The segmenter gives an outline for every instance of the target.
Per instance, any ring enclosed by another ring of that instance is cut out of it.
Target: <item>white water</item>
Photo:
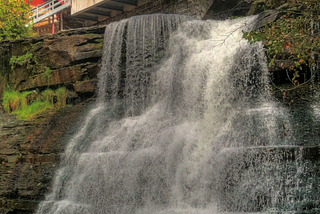
[[[243,155],[243,148],[258,148],[262,146],[286,145],[289,138],[281,139],[281,120],[289,127],[284,111],[271,100],[268,91],[268,72],[262,44],[249,45],[242,37],[242,30],[248,30],[256,17],[222,21],[196,21],[184,16],[164,15],[153,15],[133,18],[109,25],[106,29],[103,61],[99,77],[99,98],[95,108],[89,112],[83,125],[69,143],[64,156],[64,163],[55,176],[51,194],[41,203],[37,213],[55,214],[86,213],[188,213],[249,212],[266,211],[282,197],[281,190],[280,173],[284,166],[261,161],[261,169],[251,168],[247,166],[257,164],[251,155]]]

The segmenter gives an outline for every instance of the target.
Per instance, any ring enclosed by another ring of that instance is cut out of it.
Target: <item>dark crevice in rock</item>
[[[93,63],[99,62],[98,61],[102,58],[98,56],[95,57],[87,58],[76,60],[69,64],[72,66],[79,64],[90,62]],[[93,54],[95,53],[90,53]]]

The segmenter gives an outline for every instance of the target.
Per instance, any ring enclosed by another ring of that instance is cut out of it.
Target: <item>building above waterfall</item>
[[[156,13],[173,14],[178,14],[191,16],[195,18],[201,19],[204,17],[211,6],[215,0],[146,0],[72,0],[71,17],[77,18],[88,21],[92,22],[92,25],[99,24],[108,24],[114,21],[118,21],[127,18],[138,15],[152,14]]]
[[[75,28],[89,27],[96,25],[105,25],[115,21],[119,21],[133,16],[160,13],[165,14],[173,14],[186,15],[198,19],[225,19],[234,16],[242,16],[246,15],[253,0],[71,0],[61,0],[57,1],[53,0],[39,0],[39,5],[33,5],[36,7],[32,9],[34,19],[34,23],[39,22],[32,27],[40,35],[57,32],[63,30]]]
[[[126,11],[130,11],[134,9],[139,5],[145,4],[145,0],[73,0],[73,4],[71,10],[71,15],[77,18],[83,19],[86,20],[98,22],[119,14]]]

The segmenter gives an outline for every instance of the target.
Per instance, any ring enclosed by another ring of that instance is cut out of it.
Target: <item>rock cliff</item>
[[[40,36],[24,39],[0,42],[0,98],[8,86],[15,91],[40,91],[48,88],[55,89],[61,86],[67,87],[69,106],[59,110],[49,109],[38,115],[31,121],[20,121],[16,119],[14,114],[5,114],[0,110],[0,214],[15,213],[34,213],[39,201],[43,200],[46,193],[50,191],[50,184],[53,175],[60,162],[60,155],[68,138],[75,132],[75,128],[80,120],[80,116],[90,105],[94,98],[96,87],[96,79],[102,54],[104,30],[105,26],[59,32],[55,35]],[[21,62],[12,63],[12,56],[20,57]],[[32,56],[28,58],[23,59],[24,56]]]
[[[40,89],[48,86],[53,88],[64,85],[68,88],[69,94],[73,99],[80,98],[86,93],[92,93],[96,86],[96,76],[99,70],[99,61],[102,55],[103,41],[103,37],[105,26],[86,28],[75,30],[63,31],[53,35],[40,36],[24,39],[5,41],[0,44],[0,54],[1,58],[0,71],[0,77],[1,81],[0,88],[0,98],[4,90],[8,85],[15,90],[22,91],[33,90],[37,88]],[[10,62],[13,56],[20,57],[20,61]],[[45,69],[50,69],[50,78],[46,77]]]

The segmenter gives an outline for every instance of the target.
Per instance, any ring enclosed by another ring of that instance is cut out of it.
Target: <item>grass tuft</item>
[[[55,93],[56,93],[57,99],[57,106],[58,110],[60,108],[62,108],[66,106],[67,92],[66,88],[62,87],[60,88],[58,88]]]
[[[51,104],[46,101],[37,101],[35,102],[34,102],[30,105],[25,108],[14,112],[19,120],[29,120],[33,119],[36,115],[48,109],[53,107]]]
[[[10,113],[11,112],[19,109],[20,107],[20,103],[19,94],[21,93],[11,90],[7,90],[9,91],[4,91],[3,96],[3,107],[6,113]]]
[[[34,118],[38,114],[50,108],[53,109],[53,108],[58,109],[62,108],[66,106],[67,92],[66,88],[62,87],[55,91],[51,89],[47,89],[41,93],[30,91],[23,92],[21,93],[16,91],[10,90],[4,91],[3,96],[3,107],[6,113],[10,113],[11,112],[15,114],[19,120],[30,120]]]
[[[43,96],[43,100],[49,103],[53,106],[54,105],[54,101],[55,93],[52,89],[47,89],[40,94]]]

